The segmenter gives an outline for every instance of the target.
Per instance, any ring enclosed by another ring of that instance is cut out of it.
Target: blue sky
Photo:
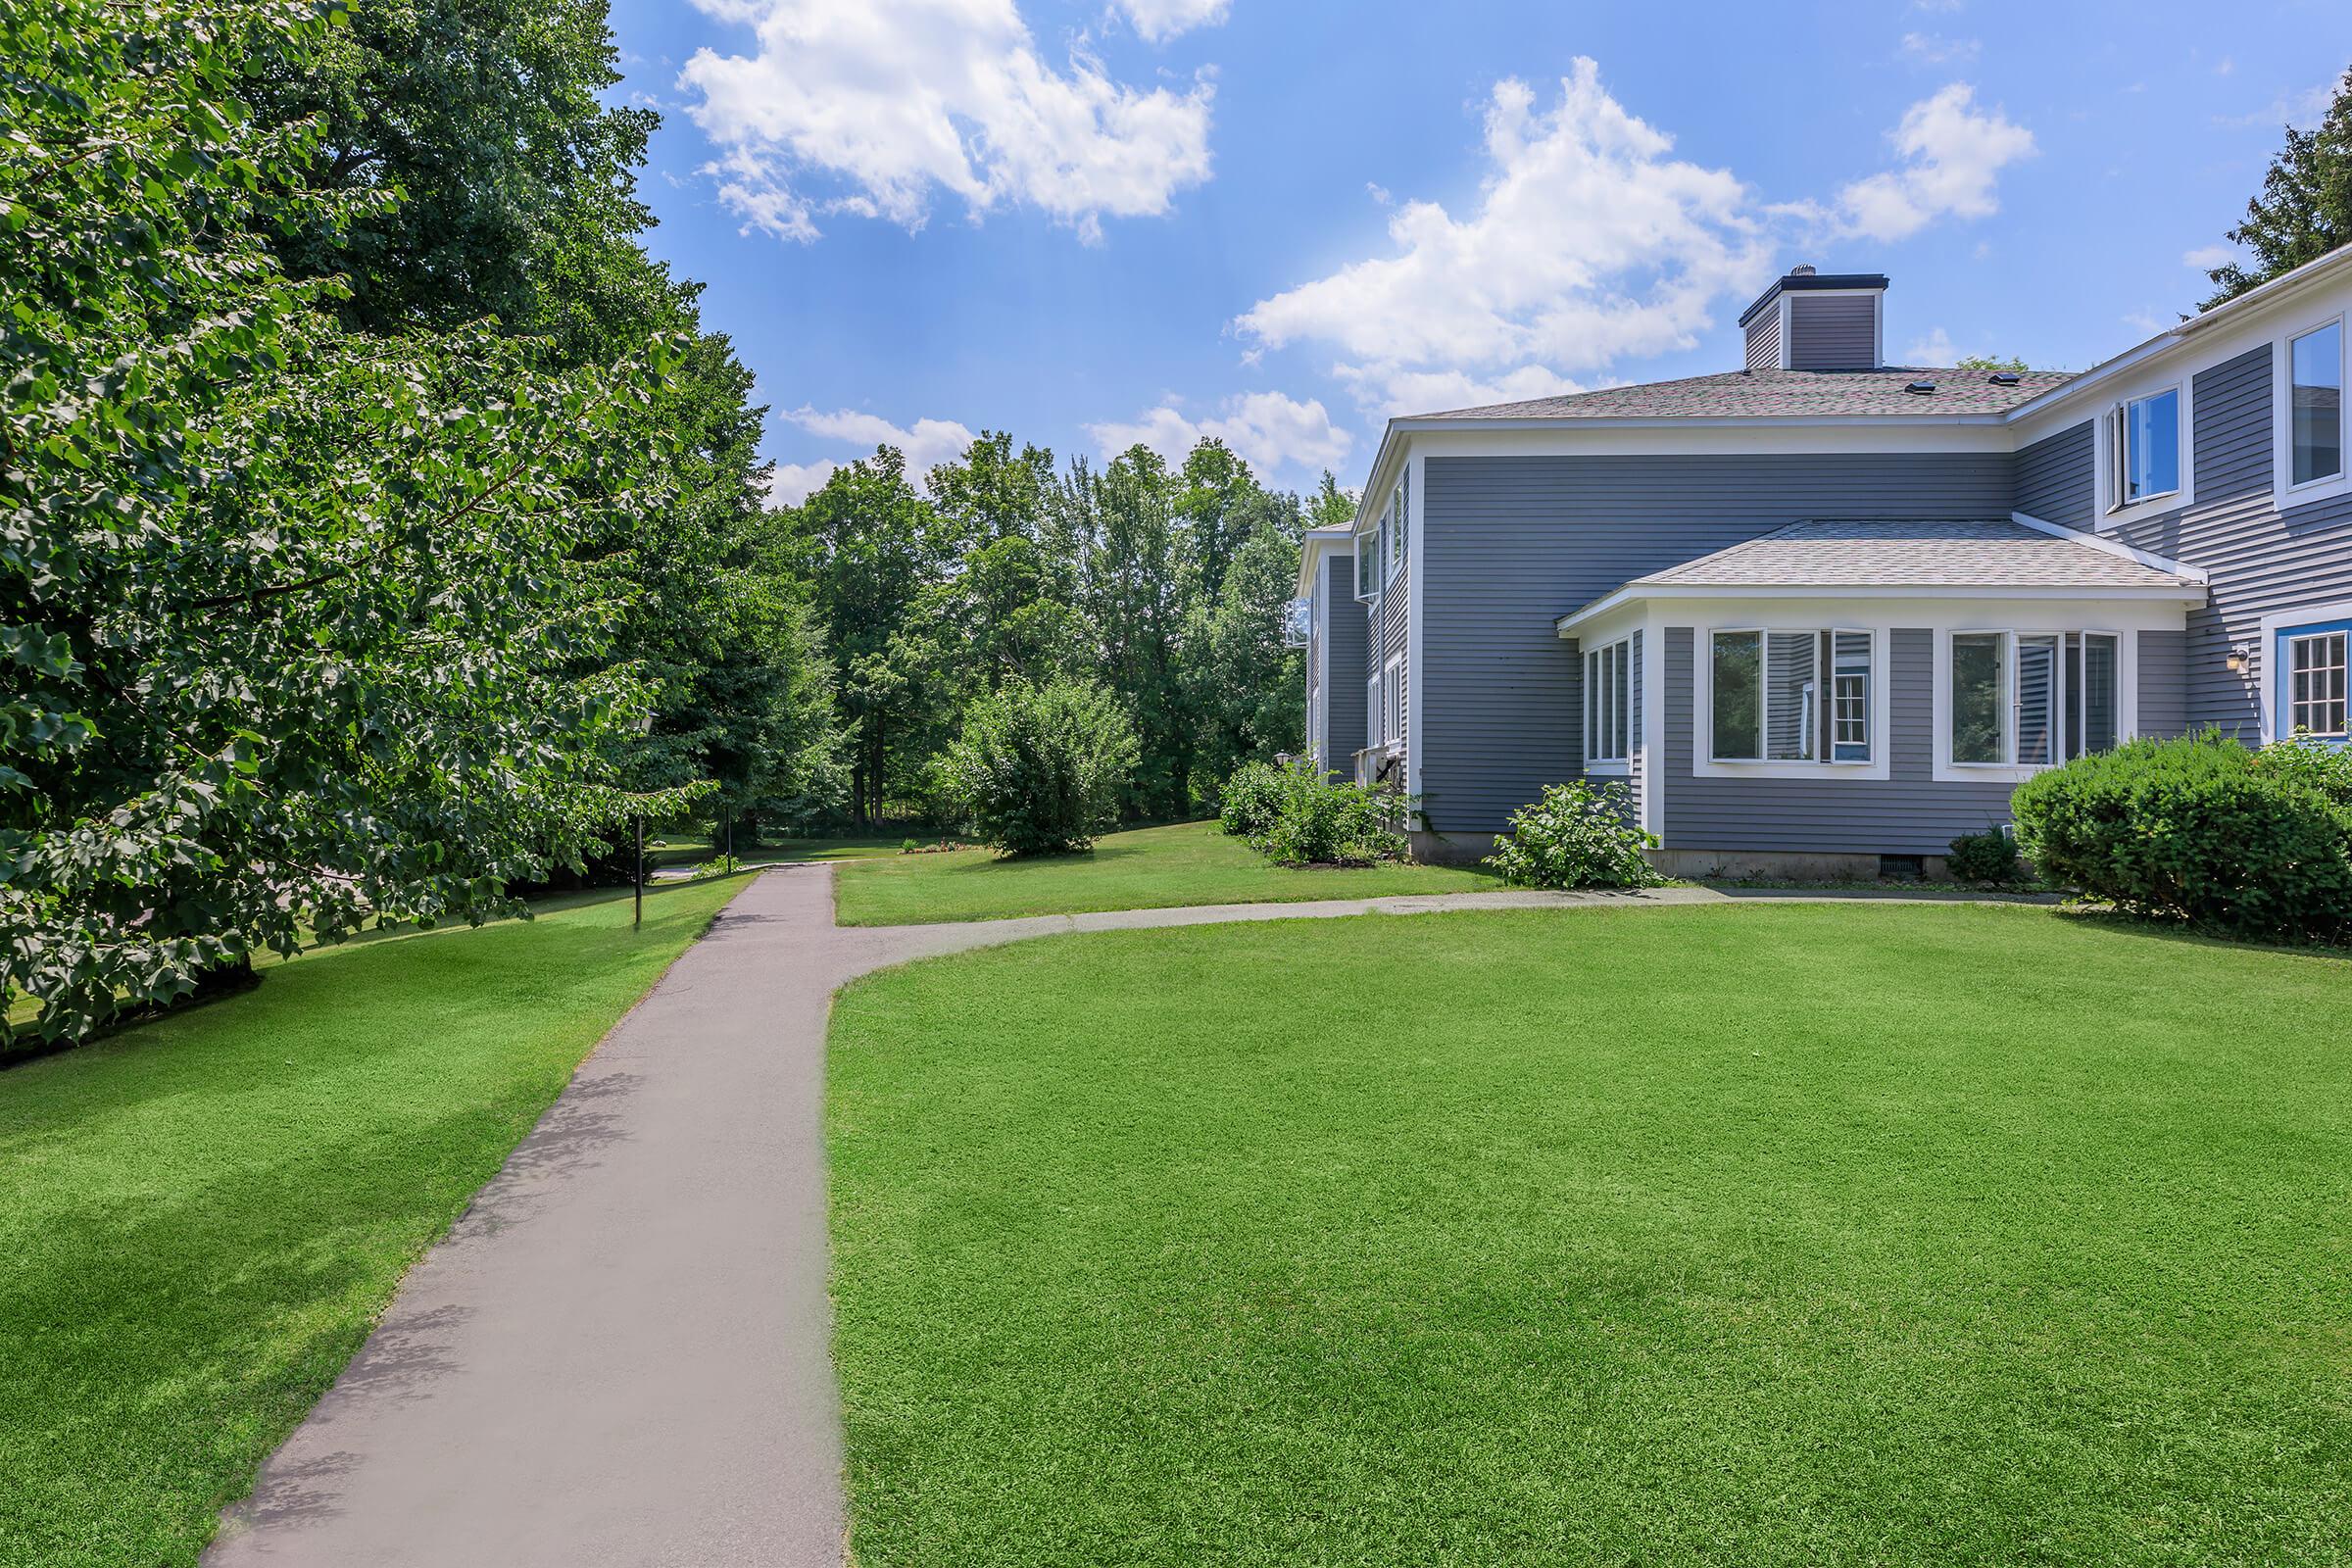
[[[2253,194],[2284,121],[2312,124],[2352,53],[2352,6],[2309,0],[2236,6],[1918,0],[1838,6],[1345,3],[1316,0],[614,0],[627,98],[664,111],[644,188],[661,220],[651,248],[707,286],[705,316],[758,374],[783,500],[888,438],[925,466],[988,427],[1072,455],[1220,433],[1276,482],[1303,486],[1326,465],[1356,485],[1389,415],[1736,367],[1738,311],[1788,265],[1888,272],[1887,350],[1925,364],[1984,351],[2078,369],[2129,347],[2203,298],[2202,262]]]

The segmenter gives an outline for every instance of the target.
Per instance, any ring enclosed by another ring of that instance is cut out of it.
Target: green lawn
[[[644,932],[631,933],[627,891],[561,900],[540,919],[327,949],[270,969],[255,991],[132,1029],[107,1043],[0,1072],[0,1563],[84,1565],[193,1563],[221,1503],[248,1491],[255,1470],[355,1353],[406,1269],[443,1232],[558,1094],[582,1056],[743,884],[732,878],[650,892]]]
[[[1011,860],[982,849],[878,858],[844,865],[836,876],[838,918],[844,925],[887,925],[1102,910],[1457,892],[1500,885],[1481,868],[1395,865],[1343,869],[1294,869],[1277,866],[1210,821],[1134,830],[1105,836],[1086,855]]]
[[[2352,1542],[2352,962],[2221,946],[2030,907],[1730,906],[1385,917],[1065,938],[933,961],[860,981],[837,1005],[829,1102],[838,1350],[847,1407],[854,1544],[860,1568],[1181,1564],[2345,1564]]]

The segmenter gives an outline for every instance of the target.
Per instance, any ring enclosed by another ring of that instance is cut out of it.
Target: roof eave
[[[1628,606],[1653,600],[1717,599],[1899,599],[2075,600],[2203,605],[2209,597],[2203,584],[2134,585],[1877,584],[1695,584],[1641,579],[1628,584],[1590,605],[1554,618],[1555,635],[1565,637],[1580,626]]]

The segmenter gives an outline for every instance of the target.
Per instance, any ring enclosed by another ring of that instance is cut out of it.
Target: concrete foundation
[[[1408,835],[1411,853],[1415,859],[1425,863],[1446,865],[1467,865],[1476,863],[1491,854],[1499,835],[1493,833],[1443,833],[1414,830]]]
[[[1950,880],[1944,856],[1884,857],[1873,854],[1810,853],[1666,849],[1649,852],[1648,858],[1665,875],[1691,880],[1768,880],[1817,882],[1898,880]]]

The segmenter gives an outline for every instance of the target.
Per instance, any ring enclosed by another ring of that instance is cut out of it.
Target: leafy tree
[[[2022,357],[1966,356],[1958,359],[1956,368],[1991,372],[2023,373],[2032,368]]]
[[[1061,854],[1084,850],[1117,820],[1120,795],[1137,759],[1137,742],[1126,716],[1110,693],[1089,680],[1062,678],[1036,687],[1018,679],[975,700],[964,715],[960,733],[946,751],[941,767],[951,796],[966,810],[982,841],[1011,856]]]
[[[795,538],[839,672],[842,714],[852,732],[851,806],[861,826],[880,822],[896,788],[910,789],[918,779],[936,729],[946,722],[924,674],[938,665],[937,627],[920,613],[927,589],[944,577],[954,558],[948,531],[937,512],[908,482],[902,453],[882,446],[873,458],[836,468],[823,486],[783,519]]]
[[[1188,705],[1201,726],[1195,750],[1201,777],[1222,779],[1245,761],[1303,748],[1304,674],[1302,653],[1283,645],[1282,623],[1295,587],[1298,542],[1280,527],[1264,526],[1255,531],[1236,554],[1215,602],[1197,605],[1185,641]]]
[[[675,357],[668,346],[607,370],[552,371],[533,348],[475,331],[377,338],[348,333],[328,311],[345,291],[327,280],[289,280],[255,235],[283,225],[319,232],[386,211],[382,196],[310,191],[313,128],[254,122],[231,94],[237,83],[301,73],[342,7],[290,1],[0,0],[0,103],[15,145],[0,166],[0,276],[15,310],[0,327],[11,374],[0,410],[0,990],[38,1001],[37,1033],[77,1039],[123,1004],[168,1001],[264,946],[291,952],[309,926],[332,940],[370,918],[477,919],[508,907],[504,885],[581,858],[634,803],[614,790],[606,742],[644,711],[649,692],[633,668],[594,660],[626,602],[626,579],[580,552],[595,531],[659,505],[615,432]]]
[[[1163,459],[1140,444],[1113,460],[1099,477],[1080,466],[1070,480],[1092,523],[1081,600],[1100,640],[1099,656],[1103,676],[1125,703],[1137,728],[1142,757],[1127,804],[1140,816],[1177,816],[1191,808],[1195,726],[1186,708],[1180,665],[1190,573],[1185,556],[1186,532],[1178,523],[1176,485]]]
[[[1324,470],[1316,491],[1304,503],[1302,523],[1305,528],[1316,529],[1353,527],[1359,500],[1355,493],[1342,488],[1329,470]]]
[[[2261,193],[2249,202],[2246,219],[2227,232],[2227,239],[2251,251],[2252,265],[2230,262],[2209,272],[2217,291],[2202,307],[2209,310],[2299,266],[2352,242],[2352,70],[2347,70],[2317,129],[2305,131],[2284,127],[2285,144],[2270,166]]]

